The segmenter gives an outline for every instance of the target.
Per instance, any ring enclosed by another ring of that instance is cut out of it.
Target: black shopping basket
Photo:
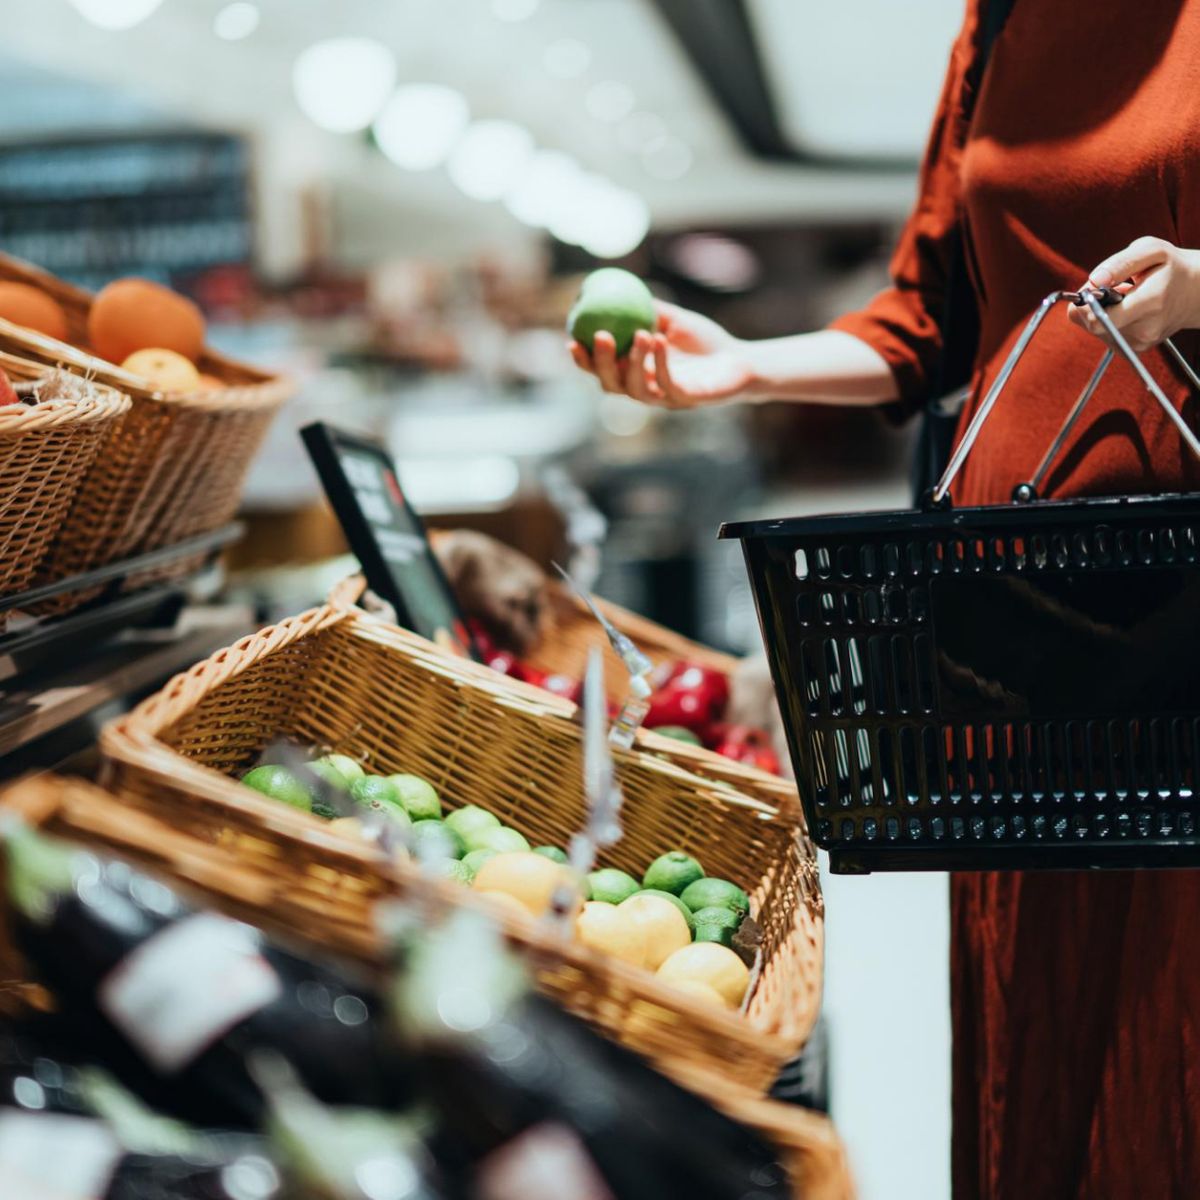
[[[1065,299],[1087,304],[1198,456],[1200,443],[1103,311],[1120,296],[1089,290],[1047,296],[1018,341],[923,510],[758,522],[725,526],[721,536],[742,540],[806,815],[817,843],[829,851],[833,871],[1200,866],[1200,494],[1040,502],[1036,489],[1114,357],[1107,351],[1032,480],[1016,488],[1012,505],[954,509],[947,491],[1028,343],[1053,305]],[[1200,380],[1170,342],[1166,348],[1198,390]]]

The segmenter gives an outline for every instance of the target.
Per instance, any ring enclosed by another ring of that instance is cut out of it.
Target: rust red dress
[[[958,1200],[1159,1200],[1200,1197],[1200,872],[963,874],[952,879],[953,1179]],[[888,362],[909,407],[922,399],[937,356],[950,231],[961,221],[981,314],[981,344],[967,420],[1029,314],[1046,292],[1081,285],[1092,265],[1144,234],[1200,249],[1200,2],[1196,0],[1020,0],[999,39],[969,120],[971,66],[978,49],[980,0],[969,0],[964,27],[954,48],[921,179],[920,197],[892,261],[894,286],[835,325],[872,344]],[[1059,310],[1053,311],[987,425],[954,490],[958,503],[1001,503],[1038,463],[1102,349]],[[1059,457],[1043,490],[1054,496],[1200,488],[1200,474],[1176,432],[1125,365],[1117,361]],[[1194,401],[1182,379],[1155,354],[1149,361],[1168,394],[1194,424]],[[1200,344],[1190,332],[1176,341],[1194,363]]]

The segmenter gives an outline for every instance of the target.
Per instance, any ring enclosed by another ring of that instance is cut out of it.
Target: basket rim
[[[398,633],[405,650],[418,656],[426,668],[455,679],[454,661],[413,635],[360,620],[354,612],[323,605],[251,634],[173,678],[162,690],[104,727],[99,742],[104,765],[100,782],[107,782],[119,763],[130,767],[165,788],[183,789],[200,800],[242,813],[268,832],[311,841],[347,863],[380,865],[369,850],[324,829],[318,819],[257,795],[218,771],[195,763],[158,740],[157,733],[180,719],[207,693],[264,658],[301,639],[343,625],[357,635],[384,645],[395,645]],[[505,921],[505,929],[535,952],[556,954],[613,979],[651,1003],[685,1013],[692,1024],[785,1061],[807,1037],[778,1032],[741,1013],[721,1011],[699,1002],[683,1004],[687,997],[647,972],[576,943],[549,937],[514,921]],[[690,773],[674,763],[637,749],[613,752],[617,761],[636,761],[640,767],[688,785],[697,796],[746,807],[764,818],[792,824],[798,845],[807,843],[807,832],[798,810],[789,813],[737,793],[732,787]],[[493,686],[487,689],[499,705],[554,719],[564,717],[560,698],[543,693],[551,703]],[[387,864],[387,871],[411,882],[425,879],[408,864]],[[457,896],[463,891],[446,880],[446,886]],[[807,905],[812,897],[805,895],[797,902]],[[467,679],[467,686],[478,687],[477,680]],[[577,724],[569,727],[581,737]]]
[[[82,425],[112,420],[128,411],[132,402],[128,396],[105,387],[104,394],[78,399],[61,399],[43,402],[31,407],[20,405],[10,405],[0,408],[0,438],[16,438],[28,433],[46,431],[72,425]]]

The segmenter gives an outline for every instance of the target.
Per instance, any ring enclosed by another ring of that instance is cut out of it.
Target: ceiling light
[[[431,170],[447,159],[468,123],[469,109],[466,99],[454,89],[437,84],[409,84],[398,88],[387,102],[374,123],[373,132],[380,149],[396,166],[413,171]]]
[[[365,129],[379,112],[394,87],[397,68],[392,52],[378,40],[361,37],[337,37],[315,43],[300,54],[293,67],[293,87],[298,104],[308,117],[323,129],[338,133],[349,133]]]
[[[656,114],[640,111],[632,113],[622,121],[618,129],[618,140],[622,147],[631,153],[639,153],[669,136],[666,122]]]
[[[635,97],[631,87],[619,81],[604,81],[594,85],[588,92],[585,101],[588,112],[598,120],[615,123],[626,117],[633,111],[635,104]]]
[[[508,22],[519,22],[528,19],[534,15],[540,4],[540,0],[492,0],[492,10],[497,19]]]
[[[123,30],[131,28],[146,20],[161,4],[163,0],[71,0],[72,4],[83,17],[98,27],[109,30]]]
[[[543,56],[543,63],[547,72],[554,77],[563,80],[577,79],[586,72],[591,62],[591,51],[587,45],[575,38],[562,38],[548,45]]]
[[[513,188],[505,197],[505,206],[512,215],[526,225],[537,228],[549,228],[560,214],[569,208],[584,176],[579,164],[567,154],[551,150],[540,150],[533,156]]]
[[[675,181],[683,178],[690,171],[695,157],[690,147],[680,139],[668,136],[649,145],[643,150],[642,159],[644,168],[652,177],[665,181]]]
[[[477,121],[468,127],[449,159],[448,168],[451,179],[467,196],[480,201],[499,200],[511,189],[524,170],[535,151],[534,139],[526,129],[512,122],[498,119]]]
[[[223,40],[236,41],[249,37],[256,31],[260,23],[260,13],[256,4],[239,1],[228,4],[217,12],[214,19],[214,34]]]
[[[564,200],[561,208],[549,225],[550,232],[561,241],[582,247],[599,258],[619,258],[633,251],[644,239],[650,228],[650,215],[647,205],[638,194],[619,187],[602,176],[581,174],[574,189]]]

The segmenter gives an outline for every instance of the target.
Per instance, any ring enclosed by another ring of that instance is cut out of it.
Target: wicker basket
[[[114,425],[82,484],[70,514],[40,575],[46,583],[126,557],[169,545],[224,526],[236,512],[245,476],[274,416],[291,391],[289,382],[206,351],[197,366],[226,386],[196,393],[163,393],[147,389],[146,382],[88,353],[86,323],[92,295],[30,265],[0,254],[0,280],[32,284],[52,296],[67,314],[70,346],[0,319],[0,350],[85,375],[131,396],[133,406],[123,420]],[[187,575],[202,558],[179,561],[129,582],[137,587],[162,577]],[[77,593],[48,603],[39,611],[58,612],[82,603],[90,595]]]
[[[367,925],[344,926],[339,920],[343,907],[334,903],[318,916],[296,898],[284,862],[259,853],[245,853],[232,836],[215,846],[206,827],[136,810],[83,782],[42,778],[19,784],[0,797],[0,808],[21,813],[29,822],[90,847],[104,849],[143,866],[197,896],[199,900],[290,939],[378,966],[377,947],[362,937]],[[790,1174],[797,1200],[853,1200],[853,1190],[841,1144],[829,1120],[793,1106],[777,1103],[727,1083],[713,1093],[720,1107],[774,1144]],[[0,923],[0,1012],[45,1005],[47,997],[31,984],[4,926]],[[424,900],[436,908],[463,903],[462,890],[451,884],[426,882]],[[680,1063],[676,1072],[681,1081],[703,1089],[708,1077]],[[370,855],[356,846],[343,853],[365,868]],[[306,837],[323,842],[336,841],[327,834],[308,833]],[[412,883],[397,877],[394,890],[403,893]],[[589,982],[586,973],[575,980],[579,986]]]
[[[556,696],[519,694],[396,627],[326,605],[250,636],[181,676],[103,732],[104,780],[131,800],[201,837],[239,836],[247,858],[277,879],[292,905],[337,923],[348,942],[369,938],[369,902],[384,891],[413,886],[417,877],[406,871],[383,872],[317,820],[241,787],[230,775],[253,765],[264,748],[280,737],[353,755],[380,772],[413,771],[429,778],[452,806],[479,803],[538,843],[564,844],[584,821],[580,730]],[[678,845],[696,854],[714,874],[735,879],[749,891],[764,937],[762,968],[744,1016],[696,1006],[648,973],[526,928],[520,935],[543,957],[539,978],[548,994],[669,1070],[674,1062],[762,1091],[802,1046],[817,1015],[822,973],[822,908],[815,860],[796,807],[782,811],[725,785],[700,779],[654,756],[635,751],[617,760],[626,799],[624,837],[605,862],[637,873],[660,852]]]
[[[0,408],[0,596],[11,595],[30,586],[68,515],[81,483],[110,431],[126,417],[132,404],[129,398],[107,387],[97,386],[89,399],[48,401],[35,406],[11,405]],[[0,353],[0,366],[13,382],[36,380],[46,374],[46,367]],[[0,600],[0,631],[4,628],[7,615]]]
[[[590,650],[598,646],[604,652],[606,681],[626,680],[627,672],[588,608],[565,588],[552,581],[548,584],[554,624],[541,649],[529,658],[530,665],[547,672],[583,678]],[[702,747],[640,729],[634,742],[639,749],[666,759],[701,777],[726,782],[742,791],[778,808],[799,807],[796,786],[790,781],[717,754]],[[598,606],[615,626],[631,638],[656,665],[681,660],[705,665],[728,675],[736,669],[739,660],[694,642],[610,602],[597,601]],[[326,600],[333,607],[354,612],[367,586],[361,574],[339,581]],[[478,678],[532,699],[546,699],[546,691],[496,673],[488,667],[476,667]],[[576,706],[565,701],[567,715],[573,715]]]

